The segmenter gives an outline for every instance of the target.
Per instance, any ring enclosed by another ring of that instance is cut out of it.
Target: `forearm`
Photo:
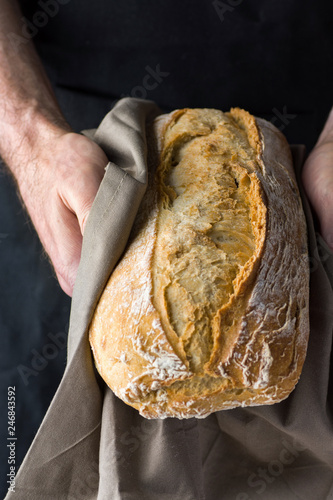
[[[0,0],[0,155],[5,161],[16,177],[20,175],[21,162],[16,159],[22,154],[26,154],[33,150],[35,144],[41,136],[54,133],[59,129],[70,129],[60,110],[46,74],[31,41],[20,44],[19,49],[13,42],[13,34],[20,35],[21,25],[21,14],[16,0]]]

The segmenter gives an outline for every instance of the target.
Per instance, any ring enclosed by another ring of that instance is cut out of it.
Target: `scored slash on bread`
[[[183,109],[157,118],[149,130],[148,143],[149,185],[135,221],[126,251],[110,277],[97,306],[90,326],[89,337],[98,371],[115,394],[148,418],[202,418],[215,411],[241,406],[271,404],[286,398],[297,384],[305,358],[309,329],[309,273],[305,217],[293,171],[291,155],[286,139],[272,124],[235,107],[227,113],[212,109]]]

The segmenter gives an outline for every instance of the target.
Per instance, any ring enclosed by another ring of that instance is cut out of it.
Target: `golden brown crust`
[[[152,178],[135,223],[126,253],[112,274],[96,309],[90,328],[90,340],[98,370],[105,381],[118,396],[148,418],[176,417],[180,418],[203,417],[214,411],[241,406],[271,404],[287,397],[297,383],[305,357],[309,330],[308,315],[309,277],[305,221],[297,187],[293,174],[291,155],[285,138],[273,125],[237,108],[227,113],[205,109],[185,109],[157,118],[150,139],[150,162],[159,166]]]

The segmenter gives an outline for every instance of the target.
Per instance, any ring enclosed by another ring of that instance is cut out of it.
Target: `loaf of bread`
[[[150,177],[149,186],[136,219],[126,251],[111,276],[96,308],[90,328],[89,335],[97,370],[116,395],[148,418],[202,418],[215,411],[237,407],[277,403],[287,397],[299,379],[306,352],[309,329],[309,274],[305,217],[293,171],[291,153],[285,138],[271,123],[236,108],[226,113],[212,109],[182,109],[156,119],[149,132],[149,151]]]

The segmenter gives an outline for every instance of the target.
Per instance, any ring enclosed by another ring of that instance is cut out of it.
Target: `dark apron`
[[[333,48],[333,3],[328,0],[317,2],[313,0],[205,0],[147,0],[120,2],[113,0],[21,0],[26,12],[22,25],[23,34],[33,36],[53,83],[64,112],[75,129],[96,127],[115,100],[124,95],[154,100],[166,112],[181,107],[212,107],[227,111],[232,106],[242,107],[253,114],[273,121],[286,135],[290,143],[301,143],[311,147],[321,129],[332,104]]]

